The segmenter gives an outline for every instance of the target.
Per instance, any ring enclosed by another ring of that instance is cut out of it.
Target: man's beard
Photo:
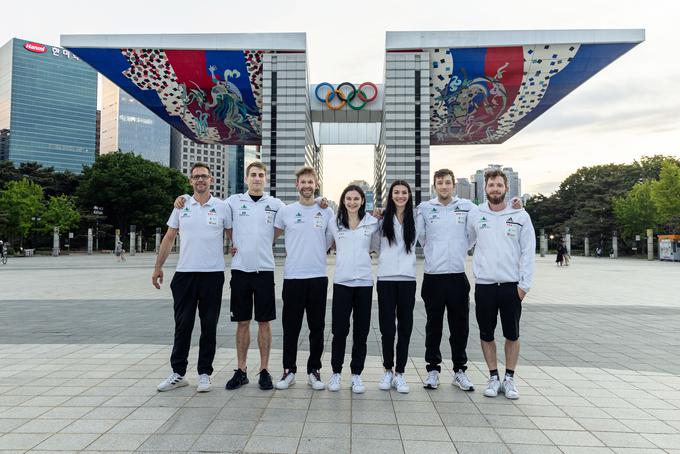
[[[306,190],[299,190],[299,195],[304,198],[309,198],[314,196],[314,190],[308,190],[304,189]]]
[[[493,196],[488,193],[487,194],[487,198],[489,202],[490,203],[496,205],[501,203],[505,200],[506,193],[503,193],[503,194],[499,196],[493,195]]]

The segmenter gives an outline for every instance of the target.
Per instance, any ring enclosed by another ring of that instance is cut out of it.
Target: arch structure
[[[386,32],[384,81],[329,81],[309,84],[306,33],[117,35],[62,35],[61,44],[187,137],[197,142],[261,146],[261,156],[270,169],[270,192],[287,202],[297,199],[293,170],[302,165],[313,165],[322,176],[324,144],[368,144],[374,146],[375,201],[379,206],[385,199],[387,182],[402,178],[413,185],[417,203],[430,197],[430,147],[439,145],[502,144],[590,78],[645,39],[644,29],[616,30],[452,31]]]

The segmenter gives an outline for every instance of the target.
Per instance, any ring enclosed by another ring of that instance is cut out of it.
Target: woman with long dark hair
[[[409,184],[403,180],[396,180],[390,186],[386,208],[375,243],[379,243],[379,258],[377,287],[379,310],[379,323],[382,341],[383,363],[385,371],[378,387],[383,390],[395,389],[401,393],[408,393],[410,389],[403,375],[408,356],[408,351],[413,322],[416,286],[416,261],[415,246],[417,237],[412,194]],[[397,334],[396,353],[396,365],[395,369],[394,354],[395,334]]]
[[[365,211],[366,202],[364,192],[358,185],[348,185],[342,193],[336,218],[330,221],[327,235],[335,240],[336,256],[332,304],[332,331],[333,335],[331,361],[333,372],[329,380],[328,387],[329,391],[339,391],[347,337],[349,333],[351,315],[353,322],[352,358],[350,366],[352,374],[351,383],[353,393],[364,393],[365,389],[360,376],[364,367],[367,348],[366,342],[370,327],[370,322],[373,286],[370,251],[372,236],[378,229],[378,220]]]

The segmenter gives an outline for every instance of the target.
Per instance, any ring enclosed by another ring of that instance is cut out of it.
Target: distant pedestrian
[[[125,251],[123,247],[123,242],[119,240],[117,240],[115,245],[114,252],[117,258],[117,262],[125,262],[125,259],[126,260],[124,255]]]
[[[557,248],[556,265],[559,266],[563,266],[565,260],[566,250],[566,249],[563,243],[560,243]]]

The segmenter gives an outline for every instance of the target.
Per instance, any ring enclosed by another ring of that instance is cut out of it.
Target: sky
[[[589,80],[502,145],[437,146],[431,148],[431,172],[443,166],[452,169],[457,177],[468,177],[491,162],[512,167],[521,175],[523,192],[549,194],[555,190],[563,179],[581,167],[606,163],[628,163],[647,155],[660,154],[680,156],[680,63],[678,59],[678,21],[680,17],[680,2],[668,0],[654,1],[548,0],[513,2],[489,0],[477,3],[431,0],[423,3],[404,0],[323,2],[316,1],[260,0],[255,8],[253,3],[204,0],[190,4],[174,0],[140,2],[125,0],[110,2],[34,0],[28,3],[10,2],[4,5],[0,18],[0,44],[16,37],[58,46],[60,34],[286,32],[306,32],[310,83],[329,81],[383,82],[385,32],[417,30],[497,30],[642,28],[646,29],[646,40]],[[352,179],[373,180],[373,159],[371,146],[334,146],[325,148],[324,192],[332,199]]]

